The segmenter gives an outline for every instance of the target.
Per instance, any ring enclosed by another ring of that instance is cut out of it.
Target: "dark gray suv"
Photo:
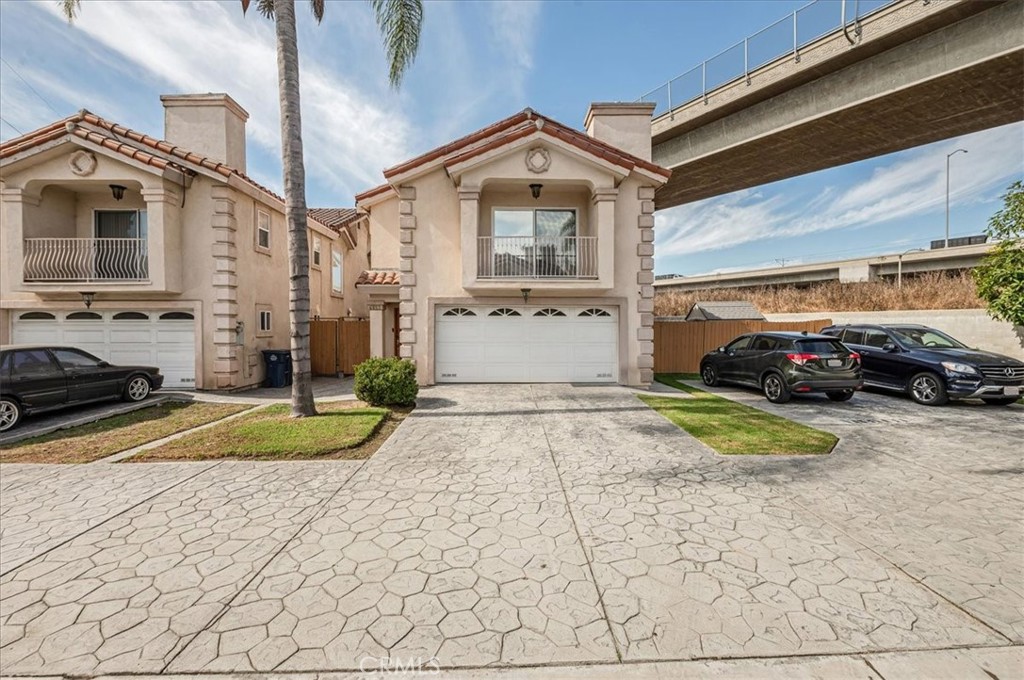
[[[703,357],[700,366],[702,381],[711,387],[723,381],[759,388],[768,400],[774,403],[786,403],[794,393],[824,392],[832,401],[848,401],[863,384],[859,355],[834,338],[826,335],[779,331],[755,333],[743,335]]]

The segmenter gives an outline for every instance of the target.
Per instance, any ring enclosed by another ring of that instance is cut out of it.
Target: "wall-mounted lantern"
[[[115,184],[110,184],[109,186],[112,192],[113,198],[117,201],[121,201],[123,198],[126,190],[126,186]]]
[[[521,291],[522,297],[523,295],[524,304],[528,304],[530,294],[532,289],[528,288],[522,288]]]
[[[84,303],[87,309],[91,308],[91,306],[94,300],[95,292],[82,292],[81,295]]]
[[[539,199],[543,185],[539,183],[534,183],[529,185],[532,195],[534,199]]]

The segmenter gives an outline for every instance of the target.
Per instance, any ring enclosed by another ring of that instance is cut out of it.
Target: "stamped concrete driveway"
[[[834,455],[815,458],[724,458],[714,454],[618,387],[532,386],[450,386],[423,391],[419,407],[369,462],[0,466],[2,506],[0,601],[0,671],[5,675],[357,670],[366,659],[435,658],[443,668],[794,655],[1018,645],[1024,640],[1024,557],[1020,524],[1024,495],[1019,443],[1024,437],[1021,409],[920,411],[875,395],[846,404],[795,402],[785,411],[844,437]]]

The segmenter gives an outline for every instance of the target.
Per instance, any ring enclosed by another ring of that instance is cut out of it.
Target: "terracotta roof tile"
[[[356,281],[356,285],[391,285],[398,286],[400,283],[400,272],[392,270],[366,270],[361,272]]]
[[[382,184],[356,195],[354,200],[358,203],[369,198],[376,196],[392,189],[392,187],[388,184]]]
[[[355,208],[310,208],[306,213],[312,218],[335,231],[339,231],[353,222],[360,217]]]

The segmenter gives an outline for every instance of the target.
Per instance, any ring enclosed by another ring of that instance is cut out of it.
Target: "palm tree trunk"
[[[316,414],[313,396],[310,356],[310,329],[309,258],[307,236],[307,215],[301,127],[297,36],[294,0],[275,0],[274,7],[278,64],[284,184],[290,278],[289,312],[293,379],[291,399],[292,417],[312,416]]]

